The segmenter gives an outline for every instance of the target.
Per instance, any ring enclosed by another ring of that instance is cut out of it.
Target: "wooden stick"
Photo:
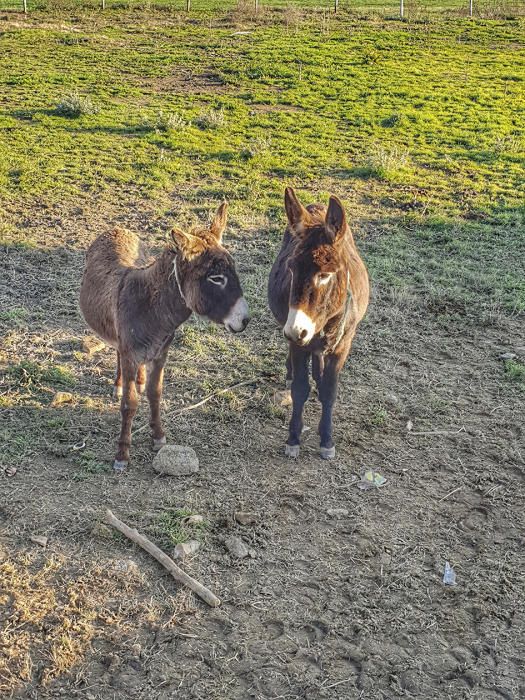
[[[187,574],[175,564],[175,562],[163,552],[147,538],[136,530],[131,528],[121,521],[113,514],[111,510],[107,509],[106,514],[106,522],[115,528],[132,541],[137,544],[152,556],[179,582],[187,586],[196,594],[212,607],[216,607],[220,605],[221,601],[208,589]]]
[[[214,392],[196,403],[168,413],[164,416],[172,418],[176,417],[184,413],[195,409],[203,405],[215,397],[242,386],[249,384],[256,383],[258,379],[249,379],[230,386],[218,391]],[[149,424],[145,424],[132,431],[132,436],[148,427]]]

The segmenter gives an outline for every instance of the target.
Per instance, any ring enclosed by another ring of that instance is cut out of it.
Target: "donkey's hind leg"
[[[113,392],[113,398],[116,400],[120,400],[122,396],[123,391],[122,384],[123,386],[122,377],[121,360],[119,351],[117,351],[117,364]]]
[[[129,460],[129,454],[131,442],[131,430],[133,419],[137,410],[138,404],[138,395],[136,389],[136,382],[137,366],[131,358],[125,355],[120,357],[120,362],[122,371],[123,391],[121,402],[121,431],[118,442],[118,449],[114,463],[114,469],[117,471],[122,471],[127,467]]]
[[[145,363],[138,366],[137,372],[137,376],[136,380],[137,390],[139,394],[144,394],[146,389],[146,385],[147,373]]]
[[[150,425],[152,433],[153,445],[153,450],[158,452],[166,443],[166,437],[161,423],[160,412],[160,402],[162,394],[163,383],[164,367],[166,360],[166,354],[152,362],[147,384],[147,394],[150,406]]]

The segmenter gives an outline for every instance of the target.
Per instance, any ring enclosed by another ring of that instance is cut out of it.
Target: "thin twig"
[[[438,500],[438,502],[440,502],[446,499],[450,496],[452,495],[463,488],[463,485],[461,485],[456,488]]]
[[[212,393],[196,403],[168,413],[164,415],[171,418],[176,417],[184,413],[195,409],[203,405],[215,397],[242,386],[255,383],[259,380],[256,378],[243,381]],[[145,424],[133,430],[132,435],[134,435],[148,427],[149,424]]]
[[[465,431],[465,427],[461,427],[460,429],[452,431],[453,430],[446,430],[424,431],[407,431],[407,435],[412,436],[417,436],[440,435],[455,435]]]
[[[221,602],[212,592],[190,576],[177,566],[174,561],[163,552],[147,538],[136,530],[131,528],[119,519],[108,509],[106,512],[106,522],[115,528],[132,541],[137,544],[152,556],[179,582],[187,586],[213,608],[219,606]]]
[[[344,679],[327,686],[321,686],[323,690],[327,690],[335,687],[342,684],[350,682],[355,679],[353,677],[349,677],[351,678]]]

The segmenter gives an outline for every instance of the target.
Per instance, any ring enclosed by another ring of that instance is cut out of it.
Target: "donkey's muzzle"
[[[306,345],[311,341],[315,333],[315,324],[311,318],[301,310],[291,307],[289,310],[288,318],[283,330],[285,337],[289,340],[299,345]]]
[[[245,297],[240,297],[233,306],[227,316],[223,321],[224,325],[230,332],[237,333],[244,331],[250,320],[248,306],[244,298]]]

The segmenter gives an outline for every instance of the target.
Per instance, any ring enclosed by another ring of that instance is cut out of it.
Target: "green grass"
[[[173,509],[162,512],[152,527],[152,531],[162,546],[169,547],[186,542],[191,539],[203,540],[207,526],[206,522],[191,524],[184,523],[184,519],[193,514],[189,509]]]
[[[231,222],[240,239],[258,229],[258,243],[268,265],[283,223],[282,191],[286,185],[295,185],[306,199],[324,198],[332,191],[348,200],[351,221],[384,234],[369,250],[370,271],[381,284],[418,293],[429,310],[439,315],[463,314],[496,307],[512,314],[525,311],[524,257],[525,135],[525,20],[517,15],[505,20],[505,5],[500,5],[500,19],[484,20],[433,14],[403,22],[342,11],[326,23],[323,13],[311,7],[292,17],[288,9],[267,11],[257,20],[239,11],[213,11],[213,2],[200,5],[210,12],[186,14],[153,6],[144,10],[130,2],[101,14],[95,7],[84,11],[67,3],[31,14],[30,26],[7,25],[0,39],[0,204],[30,208],[34,202],[98,204],[147,198],[161,211],[171,211],[171,194],[183,192],[183,209],[199,213],[225,197],[231,202]],[[55,109],[66,95],[89,107],[76,109],[74,118]],[[424,3],[427,10],[454,6],[448,2]],[[253,277],[258,315],[261,279]]]
[[[27,387],[46,385],[62,387],[71,387],[75,385],[76,380],[71,370],[66,367],[59,365],[45,365],[29,360],[23,360],[16,364],[9,366],[7,370],[7,375],[16,386]]]
[[[523,362],[512,360],[506,360],[504,365],[505,369],[505,373],[507,377],[511,380],[519,383],[525,387],[525,365]]]

